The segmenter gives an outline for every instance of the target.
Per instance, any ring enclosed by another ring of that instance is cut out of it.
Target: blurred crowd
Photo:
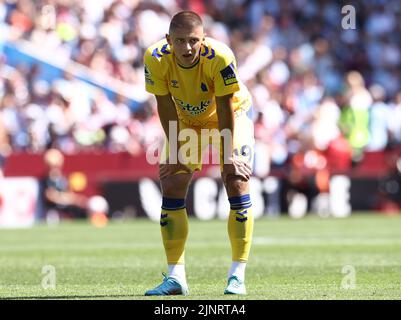
[[[365,151],[381,151],[401,143],[401,8],[395,0],[366,0],[353,4],[356,13],[354,29],[344,29],[342,22],[348,12],[341,13],[346,1],[278,0],[161,0],[157,1],[123,0],[0,0],[0,40],[9,42],[28,41],[53,57],[73,61],[90,69],[144,90],[142,56],[148,46],[165,36],[172,14],[183,9],[197,11],[203,18],[207,35],[224,42],[231,47],[237,58],[240,78],[246,83],[254,98],[256,146],[256,173],[262,175],[275,166],[279,167],[289,162],[320,170],[329,166],[342,170],[361,159]],[[3,55],[0,65],[0,154],[4,157],[14,151],[41,152],[53,147],[67,153],[91,150],[127,151],[138,155],[163,135],[157,116],[154,98],[150,95],[133,111],[122,94],[110,99],[102,90],[87,85],[66,71],[62,78],[50,82],[40,78],[40,65],[27,66],[22,64],[13,69],[7,63],[7,57]]]

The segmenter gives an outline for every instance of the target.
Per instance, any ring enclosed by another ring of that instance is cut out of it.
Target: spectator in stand
[[[259,162],[269,161],[262,171],[267,172],[270,167],[285,166],[296,156],[317,148],[324,154],[330,154],[339,148],[344,156],[344,168],[349,144],[352,148],[354,161],[361,159],[364,152],[385,149],[388,144],[401,144],[401,131],[397,115],[401,112],[401,48],[398,35],[401,31],[401,11],[396,1],[375,0],[353,4],[358,12],[357,29],[341,30],[341,8],[346,2],[296,0],[289,2],[273,0],[197,1],[85,0],[0,1],[0,51],[4,41],[13,42],[28,41],[41,55],[64,65],[74,62],[79,64],[84,72],[96,72],[96,77],[107,83],[112,77],[125,83],[136,93],[145,97],[131,109],[119,96],[111,98],[79,80],[76,74],[67,68],[63,77],[55,80],[43,78],[41,68],[0,63],[0,118],[3,122],[4,152],[23,151],[40,153],[50,148],[56,148],[67,154],[96,149],[139,154],[164,136],[154,110],[155,101],[144,92],[142,56],[149,44],[161,39],[171,16],[176,12],[185,9],[197,11],[203,17],[207,33],[231,46],[237,58],[240,76],[253,94],[259,145],[268,155],[259,157]],[[386,129],[385,110],[392,112]],[[338,112],[340,108],[340,121],[336,123]],[[333,115],[332,119],[325,115],[326,111]]]
[[[369,89],[373,102],[370,108],[369,120],[369,131],[370,139],[368,144],[365,150],[370,151],[383,151],[387,147],[389,138],[389,126],[390,108],[387,103],[385,103],[386,96],[385,89],[380,85],[374,83]]]
[[[44,181],[43,191],[46,214],[55,214],[69,218],[87,218],[87,211],[88,199],[84,196],[74,192],[70,189],[68,180],[63,173],[62,170],[64,162],[64,157],[60,151],[56,149],[49,149],[44,155],[44,160],[48,168],[48,173]]]
[[[389,122],[390,136],[392,144],[396,144],[401,145],[401,120],[400,122],[401,116],[401,91],[399,91],[396,96],[394,103],[392,103],[391,112],[390,110],[391,115],[389,118]]]
[[[370,139],[369,130],[369,109],[372,103],[372,98],[370,93],[365,86],[364,80],[362,76],[359,72],[353,71],[348,73],[346,79],[347,83],[347,87],[345,95],[346,103],[342,109],[340,122],[341,128],[350,144],[353,150],[353,159],[355,162],[360,161],[363,157],[363,151]]]

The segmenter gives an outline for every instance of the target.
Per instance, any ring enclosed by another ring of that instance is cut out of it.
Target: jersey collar
[[[187,67],[180,65],[177,59],[175,59],[177,64],[180,68],[187,69],[191,69],[198,65],[201,59],[200,59],[201,57],[199,56],[196,62],[191,66]]]

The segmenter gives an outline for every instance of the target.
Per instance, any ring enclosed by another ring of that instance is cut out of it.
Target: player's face
[[[171,47],[173,48],[175,56],[180,64],[185,67],[189,67],[197,62],[198,58],[199,58],[201,46],[204,40],[204,34],[202,25],[189,30],[183,29],[175,29],[171,31],[170,35],[167,35],[167,40]]]

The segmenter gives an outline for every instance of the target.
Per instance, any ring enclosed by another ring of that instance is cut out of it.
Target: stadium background
[[[344,1],[248,1],[242,0],[200,1],[167,1],[109,0],[87,1],[59,0],[2,0],[0,4],[0,157],[2,176],[0,182],[0,226],[29,225],[46,217],[48,212],[43,201],[43,182],[49,171],[44,159],[47,150],[60,150],[65,157],[62,169],[72,191],[93,200],[90,212],[103,211],[110,218],[145,216],[158,220],[161,200],[157,179],[157,166],[146,162],[146,150],[162,139],[162,130],[157,117],[154,98],[144,91],[142,56],[146,47],[163,37],[173,13],[183,9],[194,10],[203,16],[207,34],[228,44],[236,54],[240,76],[253,94],[255,111],[255,133],[257,140],[252,195],[257,217],[288,212],[295,217],[301,217],[311,211],[323,215],[347,216],[354,210],[372,210],[389,213],[399,212],[401,203],[401,48],[399,35],[401,31],[401,10],[396,1],[376,0],[351,3],[356,13],[356,29],[344,29],[342,25]],[[189,192],[188,211],[201,219],[224,218],[228,207],[215,166],[207,166],[197,177]],[[107,202],[107,210],[100,198],[92,196],[103,196]],[[73,217],[62,212],[62,217]]]

